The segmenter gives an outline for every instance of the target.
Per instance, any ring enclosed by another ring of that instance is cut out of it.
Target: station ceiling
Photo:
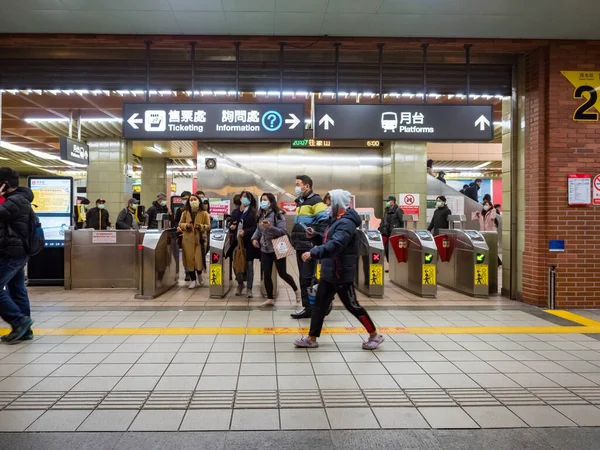
[[[596,0],[507,0],[493,1],[471,0],[0,0],[0,33],[62,33],[202,35],[351,36],[394,37],[501,38],[545,39],[600,39],[600,30],[597,20],[600,10],[600,3]]]

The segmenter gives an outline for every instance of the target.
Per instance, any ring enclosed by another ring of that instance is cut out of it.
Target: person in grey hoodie
[[[317,339],[320,335],[328,308],[335,294],[339,296],[346,309],[359,320],[369,334],[368,340],[361,345],[364,350],[375,350],[384,340],[384,336],[377,332],[376,327],[367,312],[358,302],[354,286],[357,270],[359,240],[358,235],[362,220],[356,211],[350,207],[351,195],[348,191],[338,189],[329,191],[330,203],[330,223],[325,233],[322,237],[311,228],[306,229],[307,237],[319,244],[303,254],[302,259],[306,260],[313,259],[321,261],[321,275],[316,294],[316,301],[311,319],[311,324],[308,336],[297,339],[294,343],[297,348],[315,348],[319,346]]]
[[[272,277],[273,264],[275,266],[280,277],[294,290],[297,302],[300,298],[300,292],[294,280],[291,275],[287,273],[286,262],[286,258],[277,259],[273,245],[273,239],[286,235],[286,221],[283,213],[279,207],[273,194],[269,193],[263,193],[260,202],[260,211],[257,229],[252,237],[252,242],[255,247],[261,249],[261,260],[265,287],[267,294],[267,300],[259,306],[261,307],[274,306],[273,286]]]

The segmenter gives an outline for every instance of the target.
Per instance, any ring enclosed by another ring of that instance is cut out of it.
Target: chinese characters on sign
[[[600,115],[600,104],[598,96],[598,90],[600,90],[600,72],[561,71],[561,74],[571,83],[574,88],[573,94],[573,98],[580,99],[580,104],[575,110],[573,114],[573,121],[580,122],[595,122],[599,121]]]
[[[568,206],[587,206],[591,204],[591,176],[588,174],[568,174]]]
[[[200,139],[204,138],[225,139],[229,138],[252,139],[274,138],[279,139],[298,139],[304,136],[304,128],[298,125],[304,120],[304,104],[255,104],[247,105],[235,103],[218,104],[144,103],[126,103],[123,108],[123,137],[131,139]]]

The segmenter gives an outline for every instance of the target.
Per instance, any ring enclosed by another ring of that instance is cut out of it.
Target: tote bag
[[[283,235],[283,236],[273,239],[272,242],[275,254],[277,259],[281,259],[293,255],[295,251],[287,235]]]

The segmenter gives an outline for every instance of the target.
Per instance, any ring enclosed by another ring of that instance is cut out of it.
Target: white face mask
[[[483,208],[484,211],[488,211],[490,208],[490,206],[489,205],[485,205]]]
[[[190,202],[191,209],[195,211],[197,211],[198,210],[200,205],[199,201],[195,200],[194,200]]]
[[[295,189],[295,193],[297,196],[301,196],[303,193],[302,188],[300,186],[296,186]]]

